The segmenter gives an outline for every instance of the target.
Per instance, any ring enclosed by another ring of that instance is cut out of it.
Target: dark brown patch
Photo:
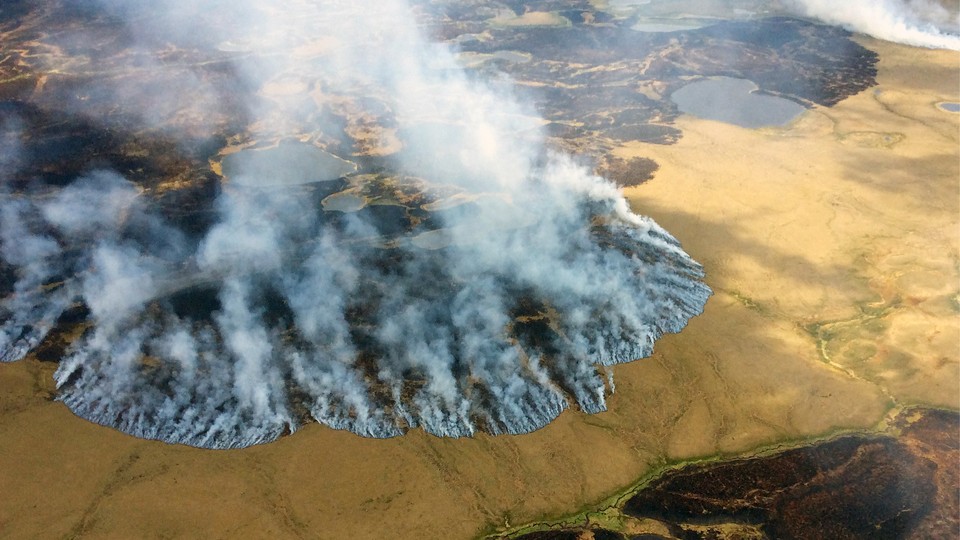
[[[638,157],[627,160],[611,156],[607,156],[595,169],[595,173],[615,182],[619,187],[631,187],[639,185],[653,178],[660,165],[657,162],[648,158]]]
[[[768,456],[686,466],[661,475],[624,503],[621,511],[629,517],[656,520],[670,532],[668,537],[647,532],[631,539],[668,539],[679,540],[754,538],[786,539],[821,538],[841,539],[952,538],[960,527],[960,413],[928,409],[913,409],[900,413],[887,434],[846,436],[804,447],[787,450]],[[535,532],[515,537],[524,540],[580,539],[588,531],[596,538],[624,538],[620,532],[581,527]]]
[[[686,467],[666,474],[654,481],[625,504],[623,512],[636,517],[650,518],[680,526],[726,523],[757,524],[771,538],[805,538],[814,532],[828,538],[852,538],[948,537],[957,530],[958,503],[956,489],[960,456],[957,449],[958,414],[939,411],[923,411],[919,421],[907,425],[906,414],[897,421],[906,425],[902,436],[849,436],[811,446],[784,451],[773,456]]]

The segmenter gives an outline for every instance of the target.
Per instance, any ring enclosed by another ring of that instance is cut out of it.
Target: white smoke
[[[841,25],[850,30],[888,41],[929,48],[960,50],[959,20],[956,11],[951,12],[939,2],[932,0],[846,0],[841,2],[825,0],[790,0],[805,14],[831,24]]]
[[[354,213],[323,212],[311,185],[281,185],[304,163],[281,160],[234,172],[216,203],[220,220],[196,242],[162,220],[130,182],[110,172],[93,173],[54,194],[5,195],[0,207],[3,261],[17,269],[16,291],[3,302],[2,359],[15,361],[36,346],[66,307],[80,301],[89,308],[92,325],[62,362],[56,376],[62,400],[80,415],[139,436],[210,447],[235,447],[268,441],[296,428],[306,415],[329,426],[369,436],[395,436],[414,426],[442,436],[527,432],[544,426],[572,403],[589,413],[604,410],[606,384],[597,367],[647,357],[660,334],[679,331],[702,307],[710,291],[701,281],[702,269],[652,220],[633,214],[615,187],[564,156],[547,151],[535,111],[512,96],[509,80],[481,81],[460,69],[450,48],[425,40],[410,7],[402,0],[274,3],[165,0],[157,3],[103,2],[103,8],[124,19],[143,41],[136,49],[170,51],[167,42],[226,55],[237,78],[236,92],[247,96],[248,129],[264,141],[338,132],[326,113],[362,98],[378,103],[383,117],[400,127],[404,146],[393,162],[406,175],[458,189],[472,211],[439,212],[440,229],[397,231],[382,214],[398,207],[373,206]],[[294,80],[313,90],[310,103],[277,97],[265,90]],[[132,95],[140,85],[122,84],[124,96],[147,103],[156,92],[180,93],[182,85],[151,87],[147,96]],[[162,115],[138,115],[142,122],[167,124],[173,96],[166,94]],[[437,250],[418,247],[417,234],[442,238]],[[180,69],[166,65],[156,76],[182,80]],[[205,297],[213,304],[207,317],[194,314]]]

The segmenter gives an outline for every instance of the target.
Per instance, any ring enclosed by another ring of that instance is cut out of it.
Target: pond
[[[726,77],[717,77],[700,80],[689,84],[672,93],[671,99],[678,107],[681,112],[701,118],[720,121],[749,128],[755,128],[769,126],[782,126],[790,122],[806,110],[802,105],[786,99],[759,93],[757,85],[749,80]]]
[[[356,193],[349,191],[343,191],[329,196],[322,200],[322,206],[325,211],[350,212],[356,212],[367,206],[367,201]]]
[[[654,33],[661,33],[696,30],[713,24],[714,23],[698,19],[668,18],[663,19],[647,19],[641,20],[629,27],[636,31]]]
[[[284,141],[275,146],[261,149],[247,149],[225,156],[222,163],[224,176],[233,184],[248,186],[287,186],[336,180],[356,171],[356,165],[327,152],[315,146],[297,141]]]

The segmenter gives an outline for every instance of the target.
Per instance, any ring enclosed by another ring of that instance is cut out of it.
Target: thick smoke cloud
[[[22,358],[40,342],[66,308],[82,303],[89,311],[89,327],[69,351],[55,374],[62,400],[79,415],[138,436],[207,447],[237,447],[269,441],[296,429],[307,418],[366,436],[389,437],[416,426],[440,436],[467,436],[476,432],[519,433],[541,428],[572,403],[590,413],[604,410],[608,387],[598,368],[648,356],[662,332],[678,332],[702,307],[711,291],[701,282],[702,270],[660,226],[632,212],[615,186],[570,159],[546,150],[535,112],[511,95],[509,80],[480,81],[460,69],[450,48],[425,40],[408,5],[400,1],[237,3],[167,1],[144,4],[105,2],[102,7],[124,18],[149,51],[162,39],[193,47],[214,46],[240,52],[232,61],[243,91],[249,90],[250,132],[266,141],[342,127],[305,122],[302,105],[262,98],[270,88],[293,82],[312,87],[320,109],[341,105],[346,96],[366,96],[379,103],[404,136],[394,164],[416,186],[447,185],[457,190],[459,203],[438,210],[439,227],[396,232],[374,212],[323,212],[311,185],[285,185],[304,162],[282,160],[233,171],[216,203],[219,220],[198,241],[163,220],[133,183],[109,171],[89,174],[63,189],[4,195],[0,207],[3,261],[16,270],[16,284],[1,306],[0,354],[5,362]],[[213,16],[229,17],[229,24],[206,25]],[[317,169],[318,181],[340,175]]]
[[[805,14],[831,24],[841,25],[853,31],[863,33],[880,39],[929,48],[960,50],[960,37],[956,10],[952,13],[939,2],[932,0],[850,0],[839,2],[824,0],[791,0]]]

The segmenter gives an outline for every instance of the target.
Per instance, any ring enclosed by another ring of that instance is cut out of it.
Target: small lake
[[[457,59],[464,67],[471,68],[475,68],[489,61],[496,60],[505,61],[509,63],[529,63],[532,59],[532,55],[517,51],[505,50],[488,53],[464,52],[457,55]]]
[[[960,103],[954,102],[942,102],[938,104],[939,108],[945,111],[950,112],[956,113],[960,112]]]
[[[630,27],[634,31],[654,33],[663,33],[696,30],[714,24],[713,22],[702,21],[694,19],[646,19],[638,22]]]
[[[748,128],[756,128],[768,126],[783,126],[797,117],[807,109],[792,101],[774,96],[757,93],[758,87],[752,81],[726,77],[717,77],[693,82],[679,89],[671,95],[671,99],[678,107],[681,112],[701,118],[719,121]]]
[[[356,171],[356,165],[322,150],[312,145],[296,141],[285,141],[276,146],[260,149],[247,149],[225,156],[222,163],[224,176],[233,184],[248,186],[287,186],[336,180]]]
[[[331,194],[320,202],[325,211],[352,212],[356,212],[364,208],[367,204],[366,200],[362,197],[353,192],[347,191]]]

